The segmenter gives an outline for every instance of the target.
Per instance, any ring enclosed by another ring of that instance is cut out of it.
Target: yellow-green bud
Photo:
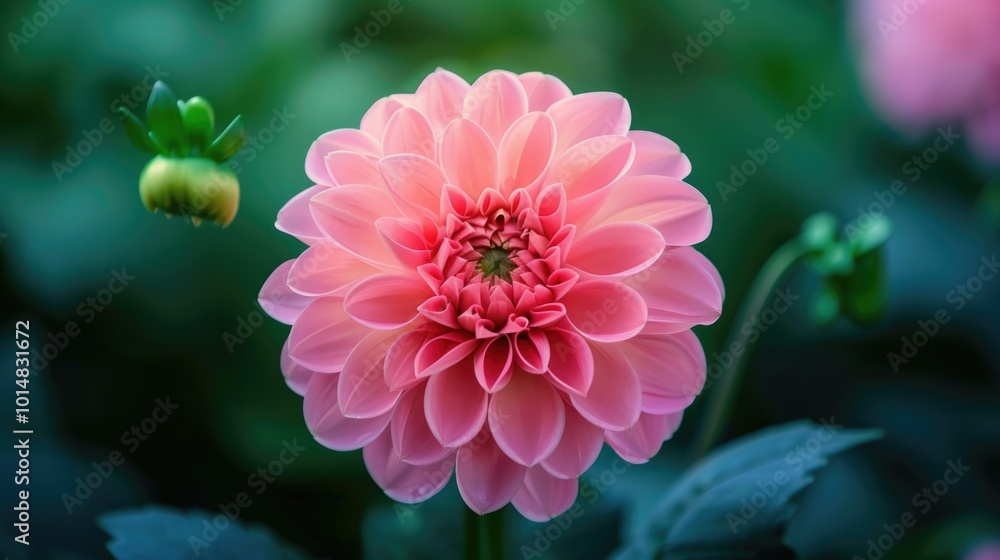
[[[225,227],[234,220],[239,204],[239,185],[236,175],[225,165],[206,158],[198,157],[178,158],[160,155],[151,159],[140,175],[140,198],[150,212],[161,210],[169,217],[174,214],[189,217],[197,225],[204,219],[211,220]]]

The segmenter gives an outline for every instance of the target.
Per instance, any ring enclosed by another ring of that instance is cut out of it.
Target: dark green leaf
[[[787,527],[795,511],[794,497],[813,481],[812,473],[827,464],[827,458],[846,449],[881,437],[881,431],[848,429],[834,424],[832,420],[821,424],[802,421],[771,428],[748,436],[719,449],[691,468],[666,496],[645,528],[635,536],[627,549],[620,552],[619,558],[719,559],[751,558],[764,547],[780,545]]]
[[[147,107],[147,121],[151,132],[156,138],[159,144],[165,147],[172,155],[181,156],[187,155],[188,149],[188,141],[180,111],[175,96],[167,86],[161,81],[157,81],[150,95]]]
[[[206,153],[211,158],[220,163],[224,162],[236,154],[243,146],[246,140],[247,134],[243,118],[239,114],[220,136],[211,144]]]
[[[134,146],[147,153],[156,154],[160,153],[156,145],[149,139],[149,132],[145,125],[132,113],[126,107],[119,107],[118,111],[121,115],[127,137]]]
[[[180,560],[197,557],[210,560],[304,560],[308,557],[282,543],[267,528],[243,524],[238,520],[230,520],[217,512],[213,514],[197,511],[185,512],[159,507],[149,507],[139,510],[127,510],[104,515],[97,522],[113,539],[108,545],[109,552],[118,560],[143,560],[151,558],[166,560]],[[226,523],[219,521],[220,516]]]

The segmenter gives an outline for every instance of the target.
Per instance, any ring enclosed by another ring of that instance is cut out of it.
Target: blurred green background
[[[152,503],[213,511],[248,489],[248,476],[277,459],[286,441],[307,447],[246,509],[240,519],[265,525],[319,558],[449,557],[459,549],[455,484],[404,519],[366,474],[360,453],[333,453],[312,440],[302,420],[301,399],[284,385],[277,361],[288,328],[263,317],[255,296],[273,268],[302,251],[299,243],[272,228],[277,210],[309,184],[302,167],[306,150],[319,133],[357,124],[370,103],[390,93],[411,91],[439,65],[472,80],[490,68],[554,73],[576,92],[611,90],[630,100],[634,128],[655,131],[676,141],[693,162],[690,182],[714,205],[715,231],[700,248],[716,263],[727,285],[727,306],[719,324],[697,330],[712,364],[755,272],[778,244],[795,235],[804,217],[823,209],[852,221],[898,178],[909,188],[884,211],[897,226],[887,251],[891,301],[887,318],[871,329],[842,323],[820,331],[808,321],[809,299],[817,289],[810,273],[794,274],[786,286],[803,298],[756,343],[749,379],[740,396],[729,437],[800,417],[884,429],[887,438],[838,458],[806,492],[787,539],[803,559],[861,557],[885,524],[914,508],[910,500],[960,456],[972,469],[885,558],[953,558],[983,534],[1000,534],[1000,319],[1000,288],[988,282],[959,310],[948,295],[998,249],[996,231],[974,220],[974,200],[994,171],[975,163],[960,140],[914,182],[902,166],[930,145],[935,137],[900,138],[870,110],[855,71],[856,54],[842,2],[523,0],[405,0],[387,24],[370,25],[389,2],[257,1],[14,1],[0,7],[2,81],[0,151],[0,350],[12,357],[14,321],[30,320],[34,347],[40,352],[74,321],[80,330],[32,376],[32,554],[13,544],[11,522],[3,522],[1,550],[11,558],[106,558],[106,536],[93,521],[104,512]],[[156,77],[166,80],[179,97],[205,96],[222,124],[243,113],[252,140],[236,158],[243,197],[240,213],[228,230],[148,214],[139,201],[136,179],[147,158],[129,145],[111,106],[124,95],[136,100],[142,116],[148,87]],[[615,549],[631,518],[677,475],[704,401],[699,398],[679,433],[649,465],[631,468],[545,557],[601,556]],[[897,373],[886,358],[942,307],[952,319]],[[69,514],[63,498],[116,449],[125,461]],[[781,146],[737,191],[720,192],[720,184],[771,136]],[[121,437],[167,397],[181,407],[133,450]],[[815,87],[833,94],[789,135],[779,121],[807,102]],[[725,10],[733,16],[701,51],[689,47]],[[135,277],[105,305],[99,301],[116,271]],[[536,526],[523,522],[512,527],[512,549],[532,541]],[[2,519],[13,519],[14,488],[8,480],[0,491]],[[13,413],[13,377],[4,372],[0,403]],[[0,454],[5,479],[14,469],[13,453]]]

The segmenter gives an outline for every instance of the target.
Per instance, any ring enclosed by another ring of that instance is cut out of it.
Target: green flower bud
[[[165,83],[159,81],[154,84],[147,106],[148,126],[125,108],[120,109],[128,138],[138,149],[158,155],[148,162],[140,176],[140,197],[146,208],[152,212],[163,210],[168,217],[176,213],[190,218],[197,227],[203,219],[209,219],[225,227],[234,219],[239,203],[239,184],[236,176],[224,163],[241,149],[247,138],[245,124],[241,116],[237,116],[220,136],[214,139],[215,113],[208,101],[198,96],[180,102]]]
[[[206,158],[196,157],[178,158],[160,155],[151,159],[140,175],[140,198],[150,212],[161,210],[169,217],[174,214],[189,217],[197,227],[204,218],[226,227],[235,218],[239,203],[239,184],[236,176],[227,166]]]
[[[208,101],[197,95],[186,102],[178,101],[185,130],[193,152],[203,153],[213,140],[215,121],[214,111]]]

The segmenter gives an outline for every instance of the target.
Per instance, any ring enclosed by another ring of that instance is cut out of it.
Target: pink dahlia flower
[[[578,477],[594,462],[605,441],[627,461],[645,463],[677,429],[682,413],[704,384],[706,365],[702,348],[689,328],[717,320],[723,300],[723,285],[712,263],[689,246],[706,238],[711,227],[711,211],[702,194],[682,181],[691,165],[673,142],[652,132],[631,131],[628,102],[612,92],[575,95],[558,79],[538,73],[489,72],[473,84],[440,69],[426,78],[414,94],[393,95],[375,102],[356,129],[339,129],[320,136],[306,155],[306,173],[316,184],[293,198],[279,213],[276,227],[310,245],[299,257],[280,266],[264,285],[260,301],[274,318],[293,325],[280,362],[289,386],[304,397],[304,419],[319,443],[336,450],[363,449],[364,462],[375,482],[393,499],[412,504],[438,493],[454,472],[460,493],[470,508],[481,514],[511,503],[528,519],[544,520],[568,510],[576,498]]]
[[[854,0],[854,23],[858,33],[862,71],[877,109],[896,127],[905,133],[919,133],[942,124],[964,123],[972,147],[985,160],[1000,161],[1000,42],[996,37],[996,30],[1000,25],[1000,4],[994,0]]]

